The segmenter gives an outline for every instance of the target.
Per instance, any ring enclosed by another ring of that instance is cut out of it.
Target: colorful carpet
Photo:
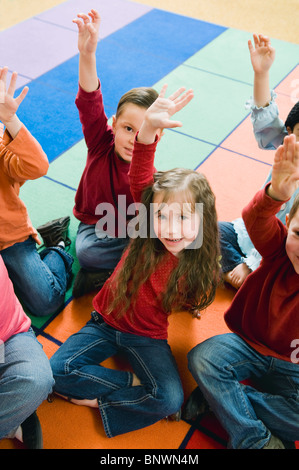
[[[70,237],[73,242],[69,252],[75,256],[75,238],[78,222],[72,215],[75,192],[85,164],[86,150],[78,115],[74,102],[78,85],[77,29],[72,20],[80,10],[86,12],[93,7],[98,9],[102,17],[99,46],[97,52],[98,73],[102,84],[106,113],[110,117],[114,114],[119,97],[130,88],[143,85],[152,86],[158,90],[167,82],[170,90],[183,86],[194,89],[195,97],[188,107],[181,111],[179,117],[183,124],[183,128],[166,131],[157,151],[156,167],[161,170],[182,166],[195,169],[206,174],[216,195],[219,219],[229,221],[239,216],[243,207],[261,186],[269,172],[273,159],[273,152],[258,150],[253,134],[248,110],[244,105],[252,94],[253,75],[246,42],[252,37],[249,33],[124,0],[68,0],[6,29],[0,31],[0,48],[1,66],[8,65],[10,71],[19,71],[18,88],[29,85],[29,93],[19,110],[19,117],[43,146],[51,164],[47,176],[25,184],[21,191],[21,197],[27,205],[32,223],[37,226],[51,219],[70,214]],[[192,425],[184,421],[174,422],[163,420],[150,427],[111,439],[105,436],[99,414],[96,410],[75,406],[55,396],[53,402],[43,402],[37,411],[44,431],[44,449],[226,449],[227,436],[213,415],[206,416],[203,420]],[[210,336],[228,331],[222,315],[234,297],[234,290],[224,286],[218,289],[216,299],[198,321],[185,312],[177,313],[170,320],[169,341],[178,364],[186,400],[196,385],[187,367],[187,352],[194,346]],[[32,325],[49,358],[64,341],[87,322],[92,308],[92,295],[76,300],[72,299],[70,287],[63,311],[49,317],[32,317]],[[298,44],[273,39],[276,50],[276,60],[271,71],[271,85],[275,90],[282,120],[298,98]],[[23,448],[16,441],[2,440],[0,449]],[[106,361],[108,367],[127,367],[117,358]],[[75,260],[74,275],[80,268]]]

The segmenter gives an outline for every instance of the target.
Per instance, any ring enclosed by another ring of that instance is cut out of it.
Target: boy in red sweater
[[[284,143],[276,151],[272,173],[272,181],[258,193],[244,210],[242,215],[250,237],[263,258],[259,268],[248,276],[246,281],[237,293],[230,307],[225,314],[225,321],[233,333],[212,337],[198,345],[189,352],[189,368],[199,386],[190,397],[185,409],[185,417],[189,419],[198,414],[201,391],[211,408],[229,434],[229,447],[234,448],[286,448],[287,442],[299,440],[299,359],[298,355],[299,335],[299,195],[295,199],[285,227],[275,215],[282,204],[292,196],[299,182],[299,143],[293,134],[284,138]],[[259,383],[259,390],[252,386],[244,385],[240,382],[249,378]]]
[[[157,99],[158,93],[152,88],[141,87],[133,89],[124,94],[120,100],[111,127],[108,123],[104,109],[102,92],[97,73],[96,60],[96,52],[101,18],[96,10],[91,10],[88,15],[80,13],[74,21],[78,27],[79,71],[79,87],[76,102],[88,152],[86,164],[75,197],[74,215],[80,221],[76,241],[76,254],[81,267],[76,277],[73,288],[73,296],[77,298],[95,289],[100,289],[119,261],[124,250],[128,246],[127,224],[132,217],[128,215],[128,208],[133,202],[128,177],[135,136],[141,125],[147,108]]]

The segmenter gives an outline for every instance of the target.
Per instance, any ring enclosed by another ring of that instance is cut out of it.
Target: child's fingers
[[[165,128],[169,128],[182,127],[182,122],[178,121],[169,120],[165,120],[162,127]]]
[[[18,97],[15,98],[16,103],[17,101],[18,107],[24,99],[27,94],[29,90],[30,89],[26,86],[25,86]]]
[[[77,18],[73,19],[72,22],[76,24],[78,28],[79,32],[83,29],[84,25],[83,25],[82,21]]]
[[[7,94],[13,97],[15,91],[17,78],[18,75],[17,72],[13,72],[11,78],[9,86],[7,92]]]
[[[91,9],[89,13],[89,16],[92,17],[92,18],[94,22],[98,22],[102,19],[101,18],[99,14],[96,10],[92,9]]]
[[[286,160],[293,161],[295,153],[296,136],[293,134],[290,135],[285,137],[284,142],[284,159]]]
[[[193,98],[194,96],[193,90],[190,89],[183,95],[175,100],[175,106],[176,104],[175,111],[177,112],[187,105]]]
[[[0,77],[3,82],[6,83],[6,79],[8,71],[8,67],[6,66],[2,68],[1,71]]]
[[[0,103],[4,103],[5,101],[6,85],[6,81],[7,67],[3,67],[5,68],[0,69]]]
[[[0,103],[5,103],[5,85],[1,80],[0,83]]]
[[[284,146],[283,144],[279,146],[276,151],[274,157],[274,163],[279,163],[283,160],[284,150]]]
[[[82,19],[85,25],[86,24],[90,22],[90,18],[87,14],[81,13],[80,12],[77,16],[77,17]]]
[[[257,34],[253,34],[253,37],[255,48],[258,48],[259,46],[259,38]]]
[[[161,92],[160,90],[159,96],[160,98],[164,98],[165,96],[168,85],[169,84],[164,84],[162,87]]]
[[[248,48],[250,53],[254,52],[254,48],[252,43],[251,40],[248,40]]]
[[[181,87],[177,90],[171,95],[169,97],[170,100],[174,101],[185,91],[185,87]]]

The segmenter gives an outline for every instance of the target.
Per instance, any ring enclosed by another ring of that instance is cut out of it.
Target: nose
[[[171,212],[169,215],[167,230],[166,229],[167,234],[166,238],[181,238],[181,224],[177,219]]]

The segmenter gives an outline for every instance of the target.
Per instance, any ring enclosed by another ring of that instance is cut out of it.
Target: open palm
[[[248,44],[252,66],[255,73],[264,73],[268,71],[272,65],[274,61],[275,57],[275,49],[271,45],[269,38],[265,36],[259,35],[253,35],[254,41],[254,47],[249,39]]]
[[[9,122],[13,117],[18,109],[19,106],[25,97],[28,91],[28,87],[24,87],[20,94],[14,99],[15,88],[16,90],[17,73],[13,72],[10,83],[8,89],[6,87],[6,82],[8,70],[7,66],[2,68],[0,68],[0,118],[1,122],[5,124]]]
[[[78,48],[81,53],[92,53],[96,51],[97,45],[101,20],[99,15],[96,10],[91,10],[88,15],[86,14],[78,14],[76,19],[72,21],[77,24],[78,30]]]
[[[273,167],[272,170],[272,179],[271,183],[272,189],[272,196],[280,200],[287,200],[293,195],[299,184],[299,142],[296,142],[296,137],[292,133],[290,136],[286,136],[283,144],[277,150],[275,154]]]
[[[189,90],[183,94],[186,88],[180,88],[175,92],[167,98],[165,98],[166,91],[167,89],[167,85],[164,85],[157,99],[150,107],[147,111],[147,118],[153,128],[170,128],[179,127],[183,124],[179,121],[175,121],[170,119],[173,115],[179,111],[190,102],[193,97],[193,91]]]

